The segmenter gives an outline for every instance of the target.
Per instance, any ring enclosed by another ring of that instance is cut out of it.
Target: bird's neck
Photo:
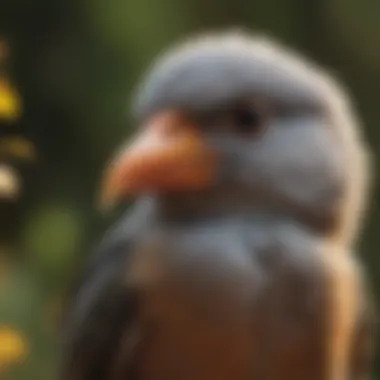
[[[260,214],[269,214],[268,210],[262,207],[259,203],[255,202],[251,199],[247,199],[243,194],[224,193],[218,192],[198,192],[200,193],[178,194],[172,194],[161,196],[156,198],[157,212],[161,220],[168,223],[174,223],[178,224],[185,223],[197,223],[205,221],[221,220],[233,218],[242,218],[254,216]]]
[[[318,236],[329,236],[333,227],[329,225],[329,221],[299,211],[294,208],[287,208],[275,207],[267,203],[263,200],[253,198],[251,194],[229,189],[230,190],[190,193],[170,194],[153,198],[156,216],[165,224],[184,225],[192,224],[211,223],[234,219],[241,220],[265,220],[269,226],[272,222],[282,221],[300,226],[309,232]]]

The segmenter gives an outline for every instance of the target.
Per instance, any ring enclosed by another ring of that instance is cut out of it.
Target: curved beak
[[[122,149],[106,171],[101,194],[101,204],[102,208],[108,209],[124,198],[133,195],[137,195],[148,192],[162,192],[186,190],[198,190],[206,188],[214,183],[216,172],[216,155],[205,143],[193,124],[185,118],[175,112],[168,112],[159,115],[150,120],[140,134],[126,148]]]

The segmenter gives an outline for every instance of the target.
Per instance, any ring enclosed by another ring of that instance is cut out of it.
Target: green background
[[[374,0],[229,0],[223,1],[205,0],[0,0],[0,35],[7,39],[10,45],[9,74],[23,99],[23,113],[21,118],[12,124],[0,123],[0,140],[4,134],[25,136],[35,144],[38,154],[37,162],[20,163],[11,156],[0,156],[0,160],[19,170],[22,180],[23,196],[16,202],[1,201],[0,246],[5,275],[0,284],[0,321],[25,334],[30,350],[25,360],[0,374],[2,380],[50,380],[55,378],[58,349],[59,306],[66,290],[84,257],[89,254],[91,246],[114,217],[106,219],[95,210],[98,185],[102,170],[110,155],[133,128],[128,118],[128,103],[133,90],[152,59],[163,49],[191,33],[226,26],[242,26],[271,35],[306,54],[328,68],[348,85],[353,95],[375,155],[375,166],[380,149],[380,0]],[[379,189],[375,178],[375,192],[361,244],[360,251],[375,289],[380,296],[380,262],[378,251],[380,247],[380,209],[377,201]]]

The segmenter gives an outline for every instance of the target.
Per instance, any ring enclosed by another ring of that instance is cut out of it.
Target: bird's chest
[[[246,233],[244,228],[216,226],[205,229],[184,230],[168,235],[160,235],[147,244],[142,246],[136,256],[132,272],[141,296],[141,315],[147,326],[151,326],[152,340],[146,355],[146,371],[156,374],[162,373],[162,378],[171,379],[229,379],[251,379],[274,369],[266,366],[265,360],[279,356],[286,360],[287,365],[297,365],[298,360],[305,362],[305,352],[310,351],[310,355],[315,355],[323,325],[323,271],[316,250],[304,240],[284,238],[281,234],[277,236],[259,231]]]

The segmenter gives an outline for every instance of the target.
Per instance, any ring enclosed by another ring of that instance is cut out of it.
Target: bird
[[[85,266],[68,306],[62,335],[61,380],[306,380],[356,380],[367,376],[371,371],[376,314],[370,285],[356,248],[370,198],[371,153],[347,89],[325,69],[274,39],[245,30],[234,29],[204,33],[179,42],[158,56],[136,89],[131,111],[138,128],[134,136],[116,152],[105,169],[101,185],[100,203],[106,210],[133,199],[133,205],[106,233]]]

